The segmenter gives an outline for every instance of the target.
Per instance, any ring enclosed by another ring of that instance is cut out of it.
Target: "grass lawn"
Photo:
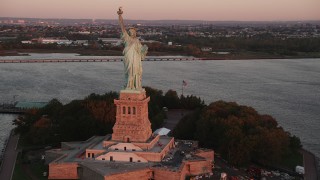
[[[32,180],[23,170],[21,164],[16,163],[13,175],[12,180]]]
[[[21,159],[21,153],[19,153],[17,157],[15,166],[12,178],[12,180],[33,180],[23,171],[22,167],[22,163],[20,159]]]
[[[27,157],[27,155],[24,155],[24,157],[22,157],[22,153],[20,152],[17,157],[14,171],[12,180],[31,180],[34,178],[41,180],[46,180],[47,178],[48,177],[43,177],[43,172],[48,172],[48,166],[45,165],[44,162],[37,158],[30,161]],[[28,145],[23,137],[19,139],[18,148],[18,149],[22,150],[23,149],[30,149],[29,152],[35,151],[33,149],[37,146],[32,146]]]
[[[46,179],[48,178],[43,176],[43,172],[47,172],[48,174],[48,167],[46,165],[45,166],[43,162],[35,162],[37,163],[32,163],[28,165],[33,175],[37,177],[40,180],[48,180]]]
[[[33,176],[40,180],[48,180],[46,179],[48,178],[43,176],[43,172],[48,172],[47,168],[44,164],[40,162],[28,164],[22,164],[20,161],[19,163],[17,162],[15,166],[15,167],[12,180],[32,180],[32,179],[28,173],[23,169],[23,165],[24,166],[29,169]]]

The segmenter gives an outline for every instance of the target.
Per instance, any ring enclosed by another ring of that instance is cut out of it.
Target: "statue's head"
[[[129,35],[132,37],[136,37],[137,34],[136,29],[137,28],[131,27],[129,29]]]

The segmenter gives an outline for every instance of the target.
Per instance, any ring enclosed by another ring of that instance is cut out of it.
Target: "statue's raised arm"
[[[119,11],[118,9],[117,13],[119,16],[119,24],[121,28],[123,34],[127,34],[127,32],[124,25],[122,14],[123,14],[122,7],[119,7]]]

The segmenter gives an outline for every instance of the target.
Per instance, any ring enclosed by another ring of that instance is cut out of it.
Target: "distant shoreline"
[[[282,55],[270,54],[262,52],[237,52],[239,53],[225,54],[221,55],[217,54],[209,54],[203,56],[199,56],[196,58],[200,58],[203,60],[254,60],[275,59],[291,59],[314,58],[320,58],[320,52],[314,53],[297,53],[297,55]],[[103,50],[81,49],[18,49],[16,50],[10,50],[0,51],[0,57],[9,56],[30,56],[29,53],[75,53],[80,55],[78,56],[122,56],[122,51],[108,50]],[[148,52],[148,56],[189,56],[191,55],[177,52],[156,52],[152,51]]]

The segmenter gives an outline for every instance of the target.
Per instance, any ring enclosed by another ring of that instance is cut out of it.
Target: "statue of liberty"
[[[126,31],[123,20],[122,16],[123,12],[121,8],[121,6],[117,12],[119,16],[119,22],[122,32],[121,38],[123,39],[125,47],[123,51],[124,58],[123,62],[124,62],[125,77],[126,81],[125,89],[128,90],[141,90],[142,88],[142,83],[141,85],[142,77],[142,62],[141,62],[145,57],[147,53],[148,48],[146,45],[142,45],[139,40],[136,36],[136,29],[132,27],[130,27],[128,32]]]

